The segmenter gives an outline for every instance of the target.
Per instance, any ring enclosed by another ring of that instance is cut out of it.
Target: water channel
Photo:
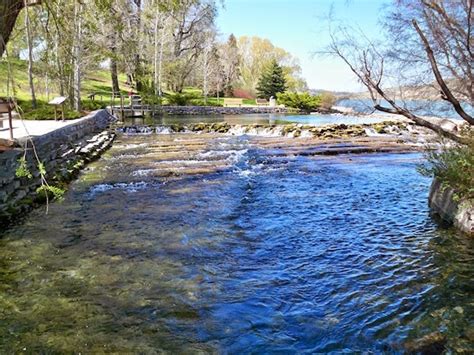
[[[416,167],[422,157],[418,154],[375,154],[328,157],[295,154],[280,147],[261,143],[257,137],[210,134],[121,135],[103,157],[89,166],[71,186],[64,200],[50,205],[48,216],[42,208],[34,211],[16,226],[0,233],[0,352],[88,352],[255,353],[402,352],[415,348],[473,351],[473,277],[474,241],[448,228],[441,228],[429,214],[427,199],[430,180],[418,174]]]

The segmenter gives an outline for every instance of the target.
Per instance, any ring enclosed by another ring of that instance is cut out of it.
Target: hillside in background
[[[0,97],[6,97],[13,96],[22,101],[30,100],[27,70],[28,66],[27,61],[16,59],[10,59],[8,63],[6,60],[0,60],[0,78],[4,78],[0,83]],[[92,72],[85,73],[84,79],[82,85],[81,95],[85,100],[89,94],[93,93],[102,94],[109,97],[112,92],[112,88],[109,70],[99,69]],[[45,71],[41,71],[39,67],[34,70],[34,83],[38,100],[46,102],[56,96],[59,96],[59,88],[55,84],[55,80],[45,75]],[[122,93],[125,94],[130,90],[126,83],[126,76],[122,74],[119,78]],[[9,71],[13,74],[14,90],[8,87],[9,81]]]

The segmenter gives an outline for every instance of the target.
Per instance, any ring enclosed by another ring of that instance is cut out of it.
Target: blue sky
[[[312,89],[325,89],[343,91],[361,91],[361,87],[352,74],[340,60],[333,58],[323,58],[312,55],[315,51],[323,49],[324,45],[329,41],[326,18],[332,6],[333,16],[339,20],[347,21],[360,28],[369,35],[377,35],[380,31],[379,21],[381,17],[381,10],[385,0],[225,0],[224,8],[220,9],[217,23],[220,31],[224,37],[232,33],[238,37],[243,35],[267,38],[275,45],[288,51],[299,59],[303,70],[303,75]]]

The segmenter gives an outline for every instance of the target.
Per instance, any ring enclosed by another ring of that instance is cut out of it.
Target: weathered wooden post
[[[124,118],[125,113],[124,112],[124,99],[123,95],[120,94],[120,106],[121,120],[125,119]]]
[[[8,100],[0,99],[0,114],[4,114],[4,113],[8,114],[9,127],[10,135],[10,139],[13,140],[13,131],[12,112],[13,108],[14,108],[12,100]]]

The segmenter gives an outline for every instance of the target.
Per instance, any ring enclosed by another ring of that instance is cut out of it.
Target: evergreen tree
[[[276,97],[277,93],[283,93],[286,89],[286,82],[283,71],[282,67],[278,65],[275,59],[270,64],[269,68],[262,74],[259,80],[257,87],[257,91],[258,97],[268,99],[273,96]]]

